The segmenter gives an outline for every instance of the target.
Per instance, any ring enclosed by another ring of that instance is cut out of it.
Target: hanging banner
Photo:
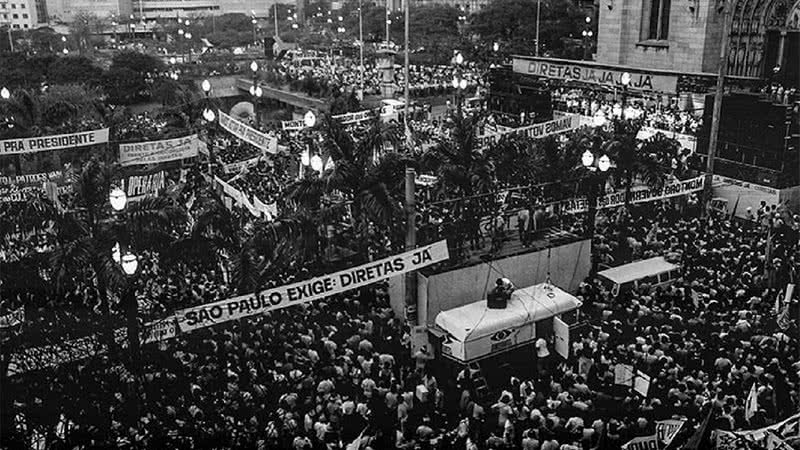
[[[166,175],[165,171],[161,171],[151,174],[129,176],[123,183],[123,188],[127,195],[128,201],[137,201],[147,197],[156,197],[166,186]]]
[[[218,110],[219,120],[219,126],[229,132],[241,140],[250,144],[266,152],[274,154],[277,153],[277,137],[267,135],[237,120],[231,116],[223,112]]]
[[[263,203],[258,197],[254,195],[254,199],[253,204],[255,209],[261,213],[265,215],[266,220],[272,221],[276,218],[278,214],[277,203],[273,202],[274,203],[267,204]]]
[[[657,134],[662,134],[671,139],[675,140],[680,144],[682,148],[688,149],[694,152],[697,146],[697,138],[694,136],[659,129],[651,127],[643,126],[637,134],[636,138],[639,140],[645,140],[650,138]]]
[[[354,112],[332,116],[332,118],[338,120],[340,123],[345,125],[348,124],[356,123],[368,120],[373,116],[373,111],[369,110],[363,110],[365,111]]]
[[[239,173],[244,169],[252,167],[257,165],[261,161],[261,157],[259,156],[241,161],[225,164],[223,167],[224,171],[229,174],[232,173]]]
[[[15,310],[7,314],[0,317],[0,328],[9,328],[14,327],[23,323],[25,319],[24,314],[24,307],[21,306]]]
[[[446,239],[407,252],[334,273],[262,291],[254,295],[245,295],[182,310],[177,312],[179,327],[181,332],[188,332],[214,325],[296,305],[302,304],[358,288],[446,260],[449,256]]]
[[[681,430],[686,421],[685,419],[669,419],[656,422],[656,434],[659,444],[662,449],[670,445],[673,440]]]
[[[632,439],[620,447],[624,450],[658,450],[656,435],[641,437],[637,437]]]
[[[580,117],[576,115],[571,115],[532,125],[513,129],[509,131],[498,133],[477,138],[477,146],[481,148],[486,148],[498,142],[502,138],[514,135],[537,139],[558,134],[576,129],[580,126]]]
[[[44,151],[58,150],[107,143],[109,136],[109,128],[68,134],[39,137],[12,139],[0,141],[0,156],[15,154],[32,153]]]
[[[661,189],[653,189],[643,186],[632,189],[631,194],[631,203],[634,204],[666,199],[673,197],[685,195],[703,190],[705,177],[703,175],[683,181],[679,181],[665,184]],[[571,214],[582,213],[588,211],[588,200],[584,197],[580,197],[555,203],[554,207],[563,214]],[[625,201],[625,193],[623,189],[610,194],[605,195],[598,199],[597,209],[616,207],[624,205]]]
[[[154,164],[162,163],[194,157],[198,156],[199,142],[198,135],[194,134],[184,137],[157,141],[153,141],[125,144],[119,144],[119,162],[123,166]]]
[[[299,120],[282,121],[281,126],[282,124],[282,130],[287,131],[297,131],[306,128],[304,119],[297,119]]]
[[[4,176],[0,177],[0,202],[21,202],[33,197],[46,193],[46,188],[49,183],[55,184],[57,193],[58,194],[68,193],[72,191],[72,186],[64,172],[60,171],[54,171],[15,176]]]
[[[528,75],[600,85],[611,88],[620,89],[624,88],[648,92],[661,93],[677,93],[677,75],[641,71],[622,67],[605,67],[595,63],[578,63],[574,61],[555,59],[551,58],[519,57],[513,59],[512,67],[514,72]],[[623,82],[623,77],[626,73],[630,79],[626,86]]]

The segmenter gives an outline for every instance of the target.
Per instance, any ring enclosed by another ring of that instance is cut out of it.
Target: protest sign
[[[665,199],[700,191],[703,189],[705,177],[703,175],[683,181],[678,181],[666,184],[660,188],[655,189],[643,186],[632,189],[631,194],[631,203],[634,204]],[[588,200],[584,197],[580,197],[558,202],[554,205],[559,212],[563,214],[571,214],[582,213],[588,211]],[[625,193],[623,189],[606,195],[598,199],[597,206],[598,209],[616,207],[621,206],[625,204]]]
[[[305,121],[302,119],[297,119],[299,120],[282,121],[281,126],[282,124],[282,130],[287,131],[296,131],[301,130],[305,128]]]
[[[0,156],[6,155],[30,153],[71,148],[107,143],[109,136],[109,128],[67,134],[39,137],[23,138],[4,140],[0,141]]]
[[[273,154],[277,153],[277,137],[268,135],[257,130],[237,120],[231,116],[223,112],[218,110],[219,120],[220,127],[224,129],[241,140],[250,144],[262,150]]]
[[[363,110],[363,111],[347,113],[338,115],[332,116],[332,118],[338,120],[342,124],[349,124],[356,123],[370,119],[373,115],[373,111],[369,110]]]
[[[440,262],[449,258],[446,240],[442,240],[413,250],[334,273],[262,291],[256,294],[245,295],[182,310],[177,313],[180,331],[187,332],[218,324],[313,301],[361,287]]]
[[[126,193],[129,201],[137,201],[147,197],[153,197],[158,196],[161,191],[166,187],[166,174],[163,170],[155,173],[142,175],[134,175],[129,177],[123,181],[123,189]]]
[[[535,124],[528,126],[512,129],[508,131],[489,135],[478,138],[478,147],[485,148],[497,143],[502,138],[514,135],[537,139],[569,131],[580,127],[580,118],[576,115],[571,115],[544,122]]]
[[[256,157],[236,162],[225,164],[223,167],[224,171],[229,174],[234,173],[239,173],[244,169],[256,166],[261,160],[261,156]]]
[[[640,370],[637,370],[636,376],[634,377],[633,384],[633,389],[638,393],[644,397],[647,397],[651,380],[651,377]]]
[[[119,149],[119,161],[122,166],[142,165],[149,164],[155,164],[184,159],[194,157],[198,155],[199,140],[197,135],[193,134],[185,137],[156,141],[151,141],[135,143],[120,144]]]
[[[661,448],[665,448],[670,445],[673,440],[681,430],[686,421],[683,419],[669,419],[656,422],[656,436]]]
[[[637,437],[632,439],[620,447],[624,450],[658,450],[657,440],[655,434],[650,436],[642,437]]]
[[[56,171],[14,176],[6,176],[0,177],[0,202],[19,202],[26,201],[28,198],[40,195],[46,192],[46,188],[49,183],[55,184],[56,188],[57,194],[67,193],[72,191],[72,187],[67,176],[60,170]]]
[[[619,385],[632,386],[633,382],[633,366],[622,364],[617,364],[614,369],[614,384]]]

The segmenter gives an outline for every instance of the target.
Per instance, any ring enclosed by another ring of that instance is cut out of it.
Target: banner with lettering
[[[59,135],[39,137],[11,139],[0,141],[0,156],[16,154],[32,153],[44,151],[57,150],[107,143],[109,138],[109,128]]]
[[[301,130],[305,128],[305,121],[302,119],[297,119],[299,120],[282,121],[281,126],[282,124],[282,130],[287,131],[296,131]]]
[[[537,139],[573,130],[580,126],[580,117],[576,115],[570,115],[549,121],[512,129],[508,131],[484,136],[477,139],[478,143],[478,147],[484,148],[493,145],[505,137],[515,135]]]
[[[632,439],[620,447],[624,450],[658,450],[657,438],[654,434],[650,436],[642,437],[637,437]]]
[[[604,67],[595,63],[580,63],[573,61],[545,58],[536,58],[527,57],[513,59],[512,67],[514,72],[542,77],[600,85],[618,89],[624,88],[655,93],[677,93],[677,87],[678,75],[641,71],[624,68]],[[623,80],[626,73],[629,78],[628,83],[624,84]]]
[[[142,175],[134,175],[129,177],[123,181],[123,188],[127,195],[128,201],[137,201],[147,197],[156,197],[166,186],[166,175],[165,171],[160,171],[155,173]]]
[[[656,422],[656,436],[660,445],[660,448],[665,448],[670,445],[675,437],[679,433],[686,421],[685,419],[669,419]]]
[[[250,144],[262,150],[273,154],[277,153],[277,137],[268,135],[257,130],[237,120],[231,116],[223,112],[218,110],[219,120],[220,127],[224,129],[241,140]]]
[[[72,191],[72,186],[69,182],[68,176],[65,176],[64,171],[56,171],[14,176],[0,176],[0,202],[22,202],[46,192],[45,190],[48,183],[52,183],[56,185],[57,194],[67,193]]]
[[[652,189],[644,186],[632,189],[631,194],[631,203],[633,204],[665,199],[689,194],[689,193],[701,191],[704,185],[705,176],[700,176],[683,181],[679,181],[665,184],[661,189]],[[568,213],[573,214],[586,212],[588,209],[588,200],[584,197],[572,199],[555,203],[556,208],[562,213]],[[616,207],[624,205],[625,192],[621,190],[601,197],[598,200],[597,208],[607,208]]]
[[[261,156],[256,157],[252,158],[241,161],[225,164],[223,168],[226,173],[239,173],[244,169],[252,167],[257,165],[261,160]]]
[[[176,313],[180,331],[189,332],[214,325],[292,306],[306,303],[361,287],[399,275],[426,267],[449,258],[446,239],[407,252],[334,273],[263,291],[256,294],[244,295],[195,307],[184,309]]]
[[[361,122],[370,119],[374,114],[372,110],[364,110],[362,111],[349,113],[332,116],[332,118],[338,120],[342,124],[349,124]]]
[[[770,450],[784,448],[788,450],[788,445],[783,441],[800,439],[800,412],[776,424],[754,430],[740,431],[733,432],[722,430],[714,430],[717,450],[737,450],[748,446]]]
[[[163,163],[173,161],[194,157],[198,156],[199,146],[199,140],[197,134],[177,138],[158,141],[152,141],[124,144],[120,144],[119,149],[119,161],[122,166],[142,165]]]

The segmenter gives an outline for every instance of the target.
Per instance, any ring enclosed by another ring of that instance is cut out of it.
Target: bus
[[[668,285],[681,276],[681,266],[667,261],[664,257],[655,257],[599,271],[597,275],[603,285],[610,290],[615,297],[621,292],[646,284],[651,287]]]

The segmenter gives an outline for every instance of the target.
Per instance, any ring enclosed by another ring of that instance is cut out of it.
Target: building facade
[[[701,73],[717,73],[720,56],[724,15],[721,1],[715,0],[692,0],[677,2],[670,0],[600,0],[597,59],[598,63],[631,66],[648,69]],[[800,2],[789,0],[734,0],[727,7],[729,11],[730,31],[726,37],[729,45],[728,75],[745,78],[770,78],[776,67],[790,69],[782,62],[796,58],[800,12]]]
[[[21,30],[35,28],[37,23],[36,6],[33,1],[25,0],[9,0],[7,1],[0,1],[0,24],[8,24],[12,29]]]
[[[63,22],[71,22],[75,16],[84,13],[90,13],[100,17],[107,17],[111,16],[120,17],[126,17],[133,13],[132,4],[131,0],[38,0],[45,4],[43,8],[47,16],[38,18],[40,23],[45,23],[50,21]]]

